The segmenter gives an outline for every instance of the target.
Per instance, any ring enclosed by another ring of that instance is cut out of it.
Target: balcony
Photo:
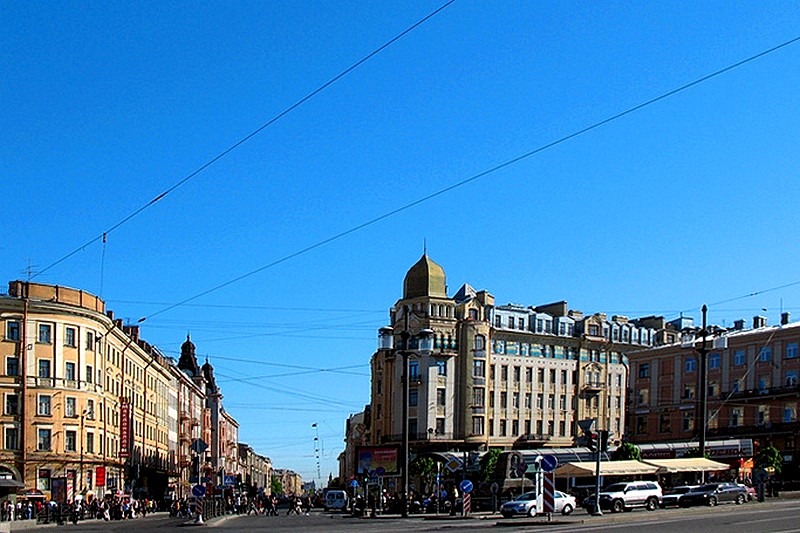
[[[590,393],[598,393],[605,390],[606,386],[605,382],[599,381],[588,381],[583,384],[581,388],[582,391]]]
[[[719,397],[724,398],[748,400],[753,399],[761,400],[768,399],[791,396],[800,394],[800,388],[796,385],[782,386],[759,389],[758,388],[752,389],[725,392],[720,394]]]

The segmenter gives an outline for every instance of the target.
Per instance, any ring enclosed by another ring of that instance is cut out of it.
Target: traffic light
[[[587,442],[587,446],[592,452],[597,451],[598,433],[592,431],[588,431],[583,434]]]
[[[600,430],[599,433],[600,446],[599,444],[600,451],[604,452],[608,452],[609,436],[609,430]]]

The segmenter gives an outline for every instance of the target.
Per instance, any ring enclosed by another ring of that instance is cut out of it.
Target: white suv
[[[607,487],[600,492],[600,508],[614,512],[628,511],[637,507],[643,507],[650,511],[658,509],[662,499],[662,489],[657,482],[650,481],[618,482]],[[594,496],[591,496],[584,501],[584,506],[588,508],[594,508]]]

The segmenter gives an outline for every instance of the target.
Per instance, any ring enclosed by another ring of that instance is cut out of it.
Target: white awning
[[[638,475],[654,474],[659,470],[657,466],[633,460],[623,460],[621,461],[601,461],[600,474],[605,476]],[[596,472],[596,462],[573,462],[560,465],[555,471],[556,476],[563,477],[587,477],[594,476]]]
[[[677,458],[673,459],[645,459],[646,463],[658,467],[658,474],[684,472],[703,472],[729,470],[730,466],[724,463],[719,462],[704,458]]]

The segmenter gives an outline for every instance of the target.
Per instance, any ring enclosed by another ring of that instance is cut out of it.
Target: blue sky
[[[320,426],[323,477],[335,471],[346,417],[369,401],[368,362],[389,309],[401,295],[403,276],[427,244],[430,255],[446,269],[451,294],[464,282],[493,293],[499,301],[534,305],[564,299],[577,309],[630,315],[693,315],[705,301],[716,324],[765,313],[775,324],[781,309],[800,312],[797,235],[800,194],[800,42],[597,129],[179,307],[162,310],[684,84],[800,35],[799,2],[469,2],[460,0],[110,234],[105,248],[97,241],[33,279],[99,293],[119,317],[132,322],[157,313],[142,324],[144,338],[174,355],[189,330],[199,352],[214,363],[228,408],[242,424],[240,437],[279,465],[316,478],[312,422]],[[0,168],[5,234],[0,250],[0,272],[8,280],[23,278],[29,265],[38,272],[102,233],[259,126],[441,5],[436,2],[5,2],[0,12]],[[721,304],[737,297],[784,285],[789,287]]]

